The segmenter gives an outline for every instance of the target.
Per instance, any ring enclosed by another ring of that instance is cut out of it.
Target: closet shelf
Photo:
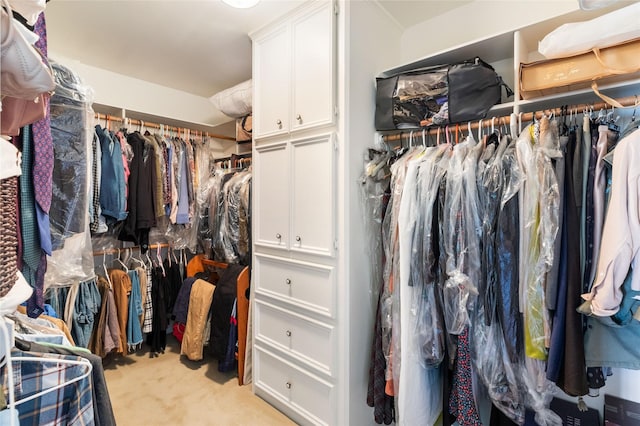
[[[111,120],[123,122],[126,117],[133,125],[140,125],[142,121],[146,127],[160,128],[160,123],[166,126],[171,126],[175,128],[194,130],[204,132],[207,136],[218,139],[235,141],[235,136],[221,134],[221,127],[228,123],[218,125],[196,122],[189,122],[181,120],[157,116],[133,110],[127,110],[103,104],[93,103],[92,108],[97,113],[110,116]]]
[[[590,87],[582,89],[563,92],[527,100],[520,100],[519,103],[521,110],[531,111],[544,109],[557,106],[560,103],[570,105],[579,103],[592,104],[594,100],[598,102],[597,97]],[[599,90],[605,94],[619,101],[623,104],[626,104],[618,98],[638,96],[640,99],[640,78],[625,81],[613,83],[605,85],[599,85]],[[632,106],[635,102],[626,102],[627,106]]]

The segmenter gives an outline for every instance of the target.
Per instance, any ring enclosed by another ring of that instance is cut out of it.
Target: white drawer
[[[290,407],[312,424],[335,424],[334,415],[336,411],[335,390],[333,385],[303,370],[271,352],[257,345],[254,352],[255,360],[255,379],[256,393],[260,394],[264,392]]]
[[[334,372],[334,356],[335,340],[333,327],[298,314],[287,311],[265,302],[256,301],[255,306],[256,310],[254,323],[256,339],[264,341],[293,356],[331,376]]]
[[[290,303],[329,317],[333,319],[335,312],[335,288],[334,267],[319,265],[304,262],[284,260],[274,257],[262,255],[256,255],[256,261],[254,266],[256,281],[256,292]]]

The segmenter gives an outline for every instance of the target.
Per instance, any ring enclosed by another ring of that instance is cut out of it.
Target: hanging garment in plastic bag
[[[445,319],[448,333],[459,335],[469,323],[469,310],[473,309],[477,292],[476,284],[479,273],[479,266],[478,237],[477,233],[478,219],[476,214],[470,210],[475,201],[475,193],[467,191],[475,191],[475,168],[471,165],[478,160],[479,150],[474,150],[475,142],[471,137],[455,146],[453,152],[447,172],[445,207],[450,219],[444,229],[446,257],[446,271],[448,276],[443,289],[443,300]],[[465,160],[468,155],[475,156],[466,163],[467,168],[465,171]]]
[[[546,343],[550,336],[549,315],[545,305],[545,281],[552,264],[555,239],[558,229],[559,199],[558,184],[550,157],[560,154],[556,147],[543,145],[543,140],[534,145],[532,143],[539,133],[534,127],[530,126],[525,129],[516,143],[520,163],[526,177],[523,187],[523,234],[521,240],[520,265],[524,287],[521,291],[521,305],[524,314],[526,356],[545,361],[547,356]],[[541,125],[545,125],[544,118]]]
[[[94,113],[91,107],[93,92],[73,71],[61,65],[51,61],[56,81],[55,93],[51,98],[51,128],[54,150],[53,189],[49,219],[53,253],[48,259],[47,272],[45,276],[45,287],[70,285],[75,282],[87,280],[93,276],[93,261],[88,212],[89,208],[90,157],[93,134],[92,122]]]
[[[444,154],[450,148],[444,144],[435,148],[430,148],[430,152],[420,166],[417,182],[418,188],[418,202],[417,206],[418,218],[414,230],[411,257],[411,266],[410,287],[412,291],[410,314],[413,319],[411,337],[416,343],[416,349],[420,356],[421,362],[428,367],[435,367],[441,364],[444,357],[444,337],[446,332],[445,327],[437,307],[436,295],[438,260],[435,256],[437,249],[433,247],[434,241],[433,229],[434,223],[434,207],[441,179],[445,174],[449,156]]]

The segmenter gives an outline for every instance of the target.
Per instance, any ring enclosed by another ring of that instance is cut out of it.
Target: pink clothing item
[[[591,300],[591,310],[594,315],[604,317],[613,315],[618,312],[623,296],[621,288],[631,267],[635,270],[640,266],[640,257],[638,253],[640,246],[640,130],[637,130],[618,143],[614,154],[611,197],[604,225],[595,281],[590,292],[582,295],[585,300]],[[640,274],[633,274],[631,286],[633,290],[640,291]]]
[[[123,160],[125,183],[125,211],[128,211],[128,204],[127,206],[128,198],[128,181],[130,174],[130,169],[129,167],[131,158],[133,155],[131,147],[128,144],[123,134],[120,131],[116,133],[116,136],[120,142]]]

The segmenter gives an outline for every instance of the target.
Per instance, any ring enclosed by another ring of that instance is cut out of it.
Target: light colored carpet
[[[248,425],[293,425],[294,423],[280,412],[252,393],[251,385],[239,386],[235,372],[221,373],[217,370],[218,362],[205,353],[205,359],[201,362],[193,362],[180,355],[180,345],[173,336],[168,335],[166,352],[153,359],[145,348],[130,356],[107,360],[105,367],[105,374],[116,421],[119,426],[160,425],[184,426],[208,425],[225,426]]]

